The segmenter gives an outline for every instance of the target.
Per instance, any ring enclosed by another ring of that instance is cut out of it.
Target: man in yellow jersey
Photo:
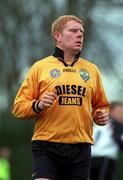
[[[83,45],[83,39],[84,29],[82,20],[72,15],[66,15],[64,16],[60,16],[52,25],[52,34],[55,44],[55,53],[35,63],[30,69],[15,99],[12,112],[17,118],[28,119],[34,119],[35,123],[34,133],[32,139],[32,160],[33,168],[32,179],[35,180],[87,180],[89,175],[91,151],[91,144],[93,144],[93,140],[92,136],[93,130],[93,120],[99,125],[103,125],[107,124],[109,117],[109,105],[104,92],[99,70],[95,65],[80,57],[80,53]]]

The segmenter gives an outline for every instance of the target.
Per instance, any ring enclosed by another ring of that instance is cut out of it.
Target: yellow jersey
[[[12,111],[15,116],[19,118],[26,119],[34,119],[35,125],[34,132],[32,140],[43,140],[53,142],[70,143],[74,144],[75,143],[81,142],[93,144],[93,140],[92,136],[93,132],[93,121],[92,112],[99,108],[107,109],[108,111],[109,106],[103,87],[102,82],[99,71],[96,65],[88,61],[78,57],[74,60],[72,64],[69,64],[63,60],[63,53],[57,53],[62,50],[57,49],[55,54],[38,61],[31,67],[15,99]],[[43,96],[47,91],[57,91],[57,98],[51,107],[39,112],[35,110],[32,104],[41,100]]]

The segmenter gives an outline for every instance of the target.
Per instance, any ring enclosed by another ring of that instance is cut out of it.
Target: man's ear
[[[56,42],[61,42],[61,33],[57,31],[55,32],[54,33],[54,37]]]

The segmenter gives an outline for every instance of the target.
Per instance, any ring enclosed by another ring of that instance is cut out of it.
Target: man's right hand
[[[43,110],[51,106],[52,106],[52,105],[57,97],[56,93],[54,92],[48,92],[46,93],[45,93],[41,101],[39,102],[38,107],[42,110]]]

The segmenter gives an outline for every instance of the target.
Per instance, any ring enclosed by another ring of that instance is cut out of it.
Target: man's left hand
[[[109,113],[104,109],[98,109],[94,112],[93,119],[94,117],[94,122],[98,125],[102,126],[107,124],[109,120]]]

